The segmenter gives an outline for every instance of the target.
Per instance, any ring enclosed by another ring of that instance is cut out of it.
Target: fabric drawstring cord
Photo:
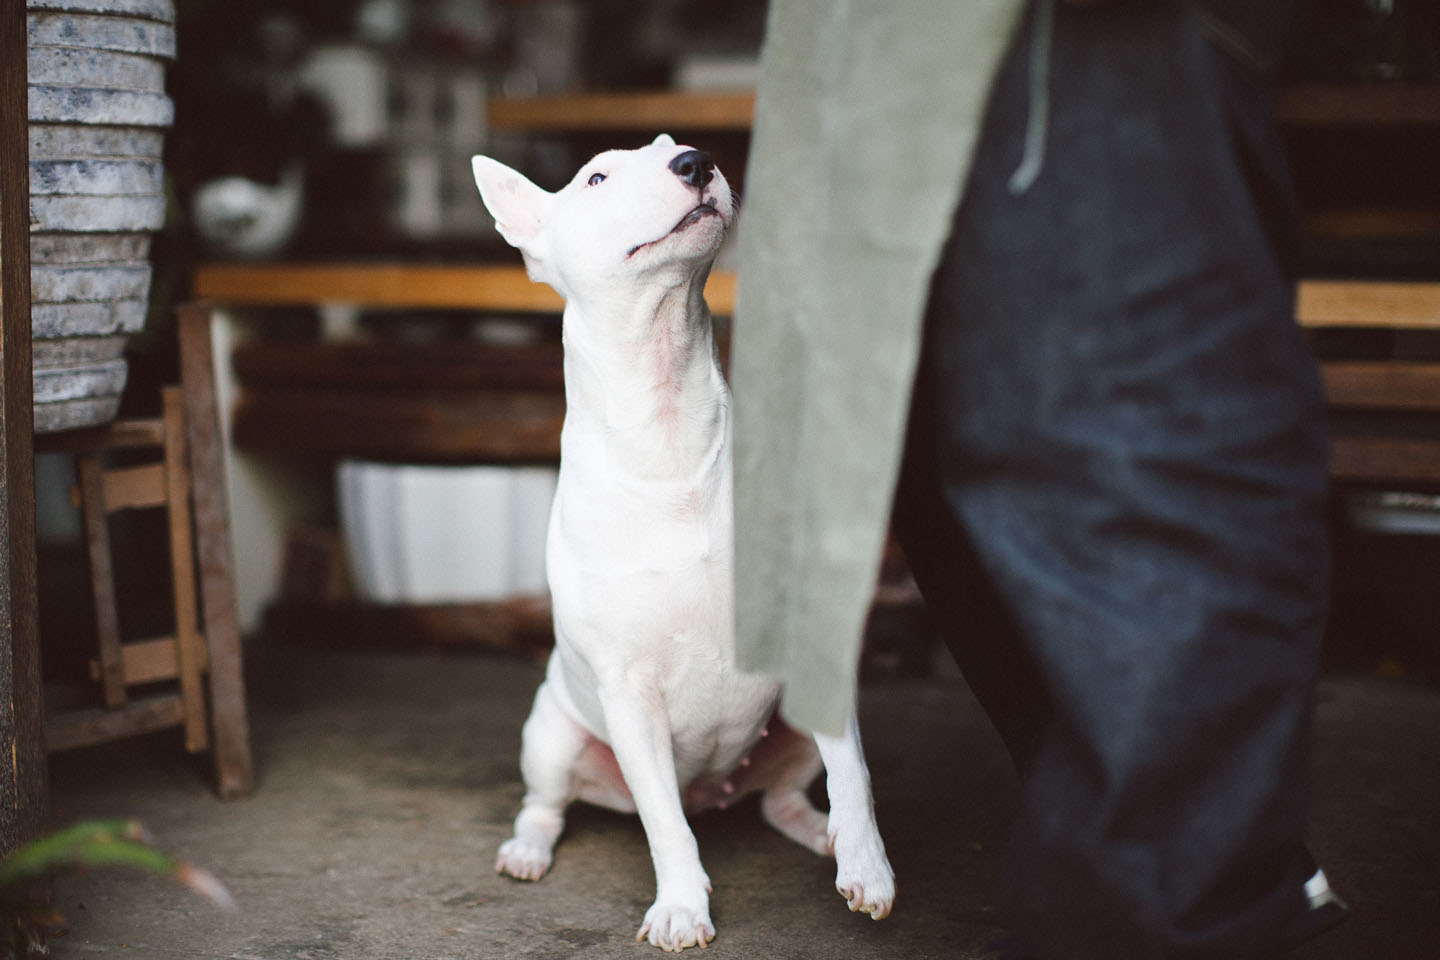
[[[1020,163],[1006,184],[1010,194],[1018,196],[1024,194],[1038,179],[1043,167],[1050,106],[1049,74],[1055,0],[1037,0],[1031,39],[1029,66],[1029,105],[1023,153]]]

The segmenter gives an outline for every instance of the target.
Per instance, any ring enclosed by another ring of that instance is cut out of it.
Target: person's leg
[[[983,566],[980,558],[946,503],[930,438],[939,427],[933,390],[924,382],[917,383],[893,511],[892,525],[931,615],[971,689],[994,724],[1017,770],[1023,773],[1040,742],[1041,735],[1050,718],[1050,705],[1035,662],[1025,648],[1014,617]]]
[[[1004,628],[990,636],[952,631],[962,659],[981,664],[971,680],[1019,757],[1029,756],[1001,897],[1017,931],[1041,957],[1246,957],[1274,947],[1274,933],[1306,916],[1304,885],[1314,869],[1304,848],[1305,760],[1326,580],[1326,456],[1319,382],[1293,319],[1292,288],[1276,248],[1287,194],[1255,64],[1265,56],[1265,38],[1210,17],[1215,4],[1117,2],[1084,11],[1057,5],[1049,50],[1025,32],[1001,74],[970,184],[934,284],[911,441],[928,445],[947,524],[975,552],[937,575],[934,549],[911,557],[931,601],[944,594],[944,578],[976,570],[979,598],[998,597]],[[1038,129],[1044,165],[1029,185],[1011,182],[1030,138],[1033,156]],[[1006,715],[1005,701],[1038,690],[1041,711]],[[1032,97],[1036,55],[1049,70],[1048,102]],[[912,454],[900,497],[919,491]],[[1282,5],[1236,5],[1245,17]],[[1004,664],[1032,664],[1017,682]]]

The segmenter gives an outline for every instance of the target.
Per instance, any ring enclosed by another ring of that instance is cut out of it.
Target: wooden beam
[[[640,131],[650,135],[665,131],[750,130],[756,97],[752,91],[589,93],[517,98],[495,98],[489,102],[488,119],[491,130],[542,132],[608,131]]]
[[[383,264],[286,264],[215,263],[198,266],[191,281],[195,296],[221,303],[245,306],[344,304],[373,309],[455,309],[531,313],[559,313],[564,304],[548,285],[532,282],[520,266],[459,266]],[[705,290],[712,312],[725,316],[733,312],[735,281],[733,274],[712,274]]]
[[[1363,207],[1351,209],[1338,209],[1308,213],[1303,217],[1302,229],[1307,236],[1349,241],[1407,239],[1422,240],[1440,236],[1440,211],[1398,207]]]
[[[47,814],[47,773],[43,737],[36,581],[35,514],[33,462],[33,403],[30,302],[26,7],[22,2],[0,2],[0,857],[37,833]]]
[[[1333,407],[1348,409],[1365,409],[1383,411],[1440,411],[1440,364],[1429,363],[1347,361],[1335,360],[1321,363],[1327,401]]]
[[[164,443],[164,423],[158,418],[118,420],[106,425],[41,435],[35,438],[37,452],[65,452],[76,453],[140,447],[162,447]]]
[[[270,605],[265,614],[265,634],[286,643],[335,643],[350,647],[447,647],[490,650],[541,657],[553,646],[553,627],[547,597],[515,596],[499,602],[438,604],[379,604],[359,602],[330,603],[289,599]]]
[[[1277,119],[1282,125],[1321,127],[1348,126],[1432,126],[1440,124],[1440,99],[1433,85],[1417,85],[1303,84],[1282,90],[1277,107]]]
[[[134,641],[122,644],[124,682],[128,687],[176,678],[179,674],[178,659],[175,636],[164,636]],[[99,683],[101,676],[101,667],[98,660],[90,660],[89,671],[92,679]],[[202,672],[206,665],[203,658],[199,665]]]
[[[311,388],[286,389],[268,388],[243,392],[232,417],[235,447],[248,451],[324,458],[351,457],[389,462],[444,463],[485,462],[549,462],[557,459],[565,406],[561,393],[447,392],[397,392]]]
[[[113,573],[113,559],[105,500],[104,472],[97,454],[86,454],[77,458],[81,510],[87,550],[91,589],[96,617],[97,637],[102,673],[103,700],[106,707],[113,709],[123,706],[126,701],[116,589]]]
[[[358,265],[250,264],[204,264],[195,271],[193,286],[196,297],[237,305],[301,305],[336,303],[375,308],[487,309],[528,312],[557,312],[563,307],[559,297],[546,285],[532,283],[522,267],[462,267],[384,264]]]
[[[1390,282],[1309,280],[1299,283],[1296,310],[1298,323],[1307,327],[1338,327],[1416,329],[1440,329],[1440,282]]]
[[[211,750],[219,796],[226,799],[242,797],[253,791],[254,779],[243,666],[243,656],[233,578],[233,562],[219,414],[215,393],[210,307],[203,303],[186,303],[176,309],[181,382],[185,403],[185,422],[192,487],[192,504],[203,633],[207,649],[212,723]]]
[[[457,389],[563,391],[563,353],[559,341],[509,346],[492,346],[478,342],[449,340],[412,344],[391,342],[351,341],[304,342],[257,339],[240,343],[232,353],[232,365],[238,378],[247,389],[292,388],[303,385],[326,388],[429,390]]]
[[[1440,483],[1440,439],[1337,435],[1331,438],[1330,475],[1339,480],[1394,484],[1407,482],[1429,484]]]
[[[183,722],[184,707],[179,694],[167,694],[136,701],[116,710],[95,708],[67,711],[48,718],[45,723],[46,743],[51,752],[66,750],[177,726]]]
[[[116,467],[103,472],[102,482],[104,511],[110,513],[133,509],[141,509],[157,507],[166,504],[166,468],[159,462],[126,467]]]
[[[194,753],[208,748],[208,739],[205,694],[202,683],[202,664],[208,659],[201,650],[204,640],[199,628],[192,523],[190,504],[191,483],[185,434],[184,396],[180,387],[168,386],[162,389],[163,416],[166,424],[166,441],[163,467],[175,629],[178,679],[185,710],[185,743],[187,751]]]

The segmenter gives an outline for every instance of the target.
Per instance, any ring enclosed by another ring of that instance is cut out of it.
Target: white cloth
[[[991,83],[1024,6],[1023,0],[771,0],[746,180],[732,366],[735,410],[737,653],[741,668],[780,677],[786,685],[782,714],[797,727],[838,734],[853,701],[861,635],[873,593],[888,520],[931,274],[948,231],[979,132]]]

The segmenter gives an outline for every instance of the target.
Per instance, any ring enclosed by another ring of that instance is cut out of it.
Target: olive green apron
[[[1023,9],[1023,0],[772,0],[739,231],[740,269],[733,347],[738,662],[743,669],[779,676],[785,683],[783,715],[800,728],[838,733],[853,701],[861,633],[873,595],[901,450],[929,280],[949,228],[980,128],[989,87]]]

